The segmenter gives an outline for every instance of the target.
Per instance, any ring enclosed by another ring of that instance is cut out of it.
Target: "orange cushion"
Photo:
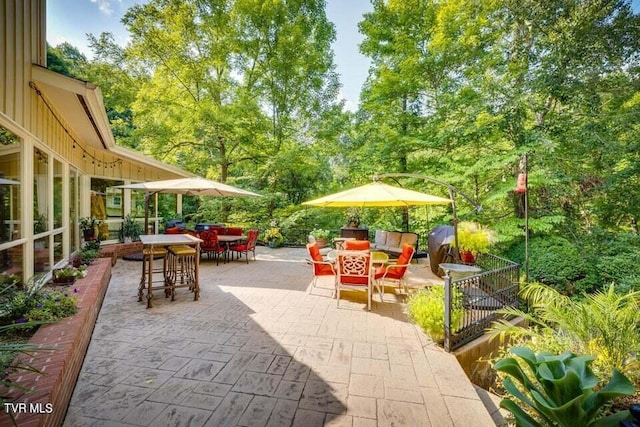
[[[345,241],[345,249],[348,250],[369,250],[370,248],[370,242],[367,240],[349,240]]]
[[[340,280],[342,284],[353,285],[365,285],[365,287],[368,283],[368,278],[366,277],[346,277],[342,276]]]
[[[311,259],[315,261],[323,261],[322,254],[321,256],[319,249],[318,244],[319,243],[315,242],[313,244],[309,244],[307,245]]]
[[[400,256],[397,261],[397,265],[404,265],[408,264],[413,254],[414,250],[412,246],[408,244],[403,244],[403,250]],[[401,279],[404,275],[406,271],[407,267],[395,267],[392,265],[388,267],[388,271],[385,277],[392,279]],[[383,277],[385,270],[384,266],[377,269],[375,273],[375,279],[379,279]]]
[[[314,271],[314,275],[334,275],[334,271],[330,265],[326,264],[321,264],[313,263]],[[312,243],[314,244],[307,244],[307,246],[310,256],[313,261],[323,262],[323,258],[320,253],[319,248],[317,242]]]

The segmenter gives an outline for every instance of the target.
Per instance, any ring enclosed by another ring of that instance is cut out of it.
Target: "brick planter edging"
[[[26,392],[18,389],[0,390],[1,395],[9,394],[14,403],[40,404],[44,412],[48,409],[45,404],[51,403],[53,410],[49,413],[23,413],[16,415],[17,424],[21,427],[44,426],[58,426],[62,424],[79,373],[83,362],[90,339],[111,277],[111,261],[107,258],[95,259],[89,267],[87,277],[78,280],[68,288],[70,293],[77,289],[76,295],[78,310],[76,314],[52,324],[41,326],[28,342],[50,350],[37,351],[30,354],[17,356],[23,365],[29,365],[38,369],[40,373],[21,371],[13,372],[9,378],[20,385],[34,390]],[[5,412],[1,410],[0,427],[13,426],[12,420]]]

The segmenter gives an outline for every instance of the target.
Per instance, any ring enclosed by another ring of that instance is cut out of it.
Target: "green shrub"
[[[605,376],[615,368],[629,374],[637,370],[637,354],[640,354],[640,292],[620,294],[615,291],[615,286],[611,285],[607,291],[584,295],[582,299],[573,299],[561,294],[552,288],[534,283],[523,288],[521,295],[531,308],[529,314],[515,308],[505,308],[499,312],[509,316],[521,317],[527,321],[529,327],[515,326],[506,321],[496,322],[492,328],[493,335],[508,335],[516,340],[514,345],[530,341],[529,345],[537,351],[547,351],[556,352],[560,349],[569,350],[581,354],[592,354],[597,356],[594,367]]]
[[[558,355],[547,353],[535,354],[531,349],[524,347],[515,347],[510,350],[523,362],[523,366],[514,358],[506,358],[499,361],[494,366],[497,371],[507,374],[503,381],[503,386],[516,400],[504,398],[499,405],[513,414],[518,426],[545,426],[549,425],[562,427],[585,426],[604,426],[615,425],[629,416],[629,410],[602,417],[603,405],[617,397],[634,395],[634,386],[623,374],[614,369],[610,382],[600,388],[598,379],[589,366],[596,357],[590,356],[577,356],[569,352]],[[518,386],[512,379],[517,380]]]
[[[434,341],[441,344],[444,340],[444,287],[440,286],[433,286],[417,292],[410,297],[407,303],[408,313],[412,321],[419,325]],[[451,318],[452,330],[458,329],[461,324],[464,312],[461,306],[461,294],[453,289],[452,298],[452,304],[453,308]]]
[[[529,247],[529,281],[542,283],[551,287],[566,295],[570,295],[582,292],[588,292],[594,289],[598,283],[597,278],[590,273],[596,270],[588,262],[582,249],[566,239],[556,236],[532,237]],[[505,254],[507,258],[524,265],[524,242],[509,249]]]
[[[596,266],[600,279],[603,283],[615,283],[617,292],[622,293],[626,293],[632,291],[640,291],[640,250],[635,252],[623,253],[613,256],[604,256],[596,259]]]

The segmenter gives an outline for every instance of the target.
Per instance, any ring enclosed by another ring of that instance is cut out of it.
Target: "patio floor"
[[[375,294],[371,312],[367,312],[364,293],[344,291],[339,310],[331,297],[332,279],[322,282],[309,292],[311,281],[310,267],[305,264],[306,249],[274,249],[259,247],[256,261],[220,264],[204,259],[201,263],[201,299],[195,303],[187,289],[177,290],[176,301],[171,302],[158,292],[152,309],[146,309],[146,302],[136,302],[141,263],[119,260],[114,271],[65,420],[64,426],[141,426],[324,426],[494,426],[492,418],[453,355],[448,354],[429,340],[415,325],[407,322],[402,303],[388,291],[382,304]],[[412,267],[413,283],[435,280],[425,264]]]

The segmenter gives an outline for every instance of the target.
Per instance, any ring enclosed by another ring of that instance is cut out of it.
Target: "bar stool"
[[[148,276],[150,268],[153,273],[162,273],[161,279],[153,281],[158,283],[162,282],[165,289],[165,296],[168,297],[168,288],[166,288],[168,283],[166,274],[167,270],[167,249],[158,247],[152,250],[148,248],[143,250],[142,267],[142,272],[138,292],[138,302],[141,302],[144,294],[144,290],[148,282]],[[163,258],[162,268],[154,267],[154,260],[157,258]],[[147,299],[152,299],[152,293],[153,283],[149,287]]]
[[[175,245],[169,246],[168,259],[168,273],[169,291],[171,295],[171,300],[175,301],[175,287],[187,287],[194,292],[194,300],[199,299],[199,290],[196,285],[196,249],[187,245]],[[178,278],[180,283],[178,286]]]

